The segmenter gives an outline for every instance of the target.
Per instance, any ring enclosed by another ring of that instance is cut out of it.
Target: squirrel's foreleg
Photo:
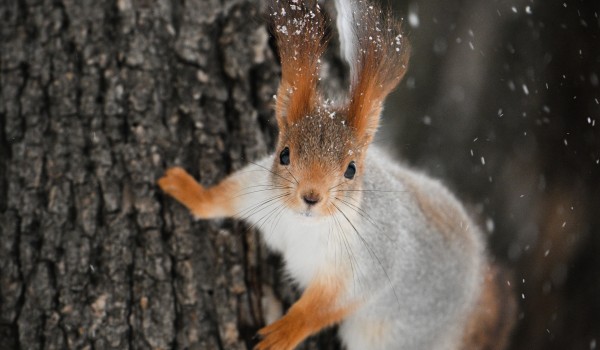
[[[230,179],[226,179],[214,186],[209,188],[205,188],[201,185],[189,174],[183,169],[178,167],[174,167],[167,170],[165,174],[158,182],[162,190],[173,197],[189,209],[192,214],[198,218],[207,219],[225,217],[232,217],[235,213],[235,193],[238,189],[238,184]]]
[[[304,292],[299,300],[293,304],[285,316],[268,326],[261,329],[258,334],[264,338],[255,348],[255,350],[292,350],[307,337],[318,332],[324,328],[338,323],[353,311],[356,307],[355,303],[348,303],[344,305],[339,305],[343,295],[341,284],[329,281],[318,281],[311,284]]]

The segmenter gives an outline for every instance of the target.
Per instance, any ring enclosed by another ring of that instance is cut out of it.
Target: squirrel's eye
[[[290,163],[290,152],[288,147],[286,147],[281,151],[280,156],[280,163],[283,165],[289,165]]]
[[[354,161],[351,161],[348,166],[344,174],[344,177],[348,179],[353,179],[355,175],[356,171],[356,166]]]

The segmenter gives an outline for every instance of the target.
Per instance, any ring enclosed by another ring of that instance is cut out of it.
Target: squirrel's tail
[[[346,61],[350,68],[350,75],[353,80],[356,75],[354,62],[355,62],[357,54],[357,44],[354,18],[355,8],[353,4],[354,0],[335,0],[335,5],[337,13],[337,17],[336,24],[339,35],[340,49],[341,57]]]

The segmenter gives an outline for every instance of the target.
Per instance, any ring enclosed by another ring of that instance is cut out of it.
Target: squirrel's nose
[[[319,194],[313,191],[309,191],[311,192],[304,193],[302,197],[305,203],[309,205],[309,206],[314,205],[320,201],[320,197]]]

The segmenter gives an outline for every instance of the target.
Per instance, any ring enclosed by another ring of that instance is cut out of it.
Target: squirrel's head
[[[350,125],[345,111],[339,109],[322,107],[290,123],[280,122],[280,132],[272,172],[272,180],[274,184],[291,194],[284,199],[285,205],[299,213],[311,216],[327,216],[336,212],[336,206],[358,205],[364,169],[365,152],[369,141]]]
[[[284,201],[289,207],[302,213],[328,215],[334,212],[336,200],[357,201],[349,205],[358,205],[362,177],[365,171],[364,162],[367,149],[377,129],[384,99],[399,82],[406,71],[408,58],[408,44],[402,34],[400,24],[378,7],[364,1],[354,1],[355,7],[344,25],[337,28],[348,33],[340,33],[344,55],[350,66],[351,83],[348,95],[340,104],[326,104],[317,87],[320,58],[326,46],[326,23],[320,8],[315,0],[303,1],[273,1],[271,14],[281,62],[282,76],[278,90],[275,110],[280,133],[273,168],[273,182],[282,188],[289,190],[292,195]]]

